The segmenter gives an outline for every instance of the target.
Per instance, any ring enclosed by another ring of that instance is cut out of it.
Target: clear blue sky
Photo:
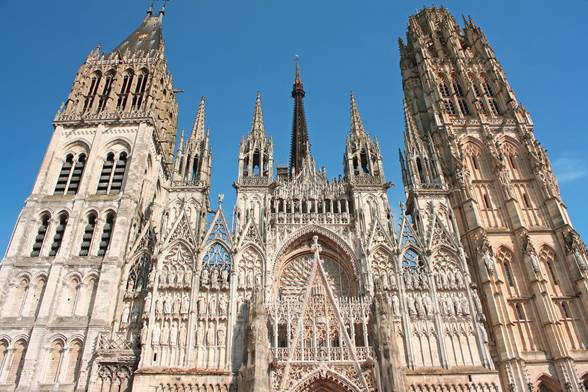
[[[342,156],[349,123],[349,91],[354,90],[366,128],[378,137],[384,150],[386,177],[399,186],[390,193],[393,206],[403,199],[397,151],[401,147],[403,126],[397,37],[405,35],[408,16],[429,3],[405,0],[360,1],[274,0],[207,1],[172,0],[164,24],[168,59],[176,87],[185,91],[180,97],[180,127],[190,128],[200,95],[207,95],[207,126],[211,129],[214,157],[213,161],[212,200],[215,207],[217,193],[226,193],[225,211],[229,216],[235,194],[231,184],[236,175],[239,140],[249,129],[257,89],[262,92],[266,129],[274,137],[276,162],[287,163],[292,107],[290,95],[294,54],[300,54],[303,80],[307,91],[306,108],[313,153],[318,164],[326,167],[330,178],[342,173]],[[100,43],[109,51],[126,37],[142,20],[148,1],[108,0],[14,1],[0,0],[3,17],[0,29],[3,45],[0,72],[1,83],[0,108],[3,139],[0,172],[4,184],[0,201],[0,252],[6,247],[18,214],[30,192],[52,131],[51,120],[60,104],[67,96],[77,69],[91,49]],[[588,236],[588,210],[584,205],[587,192],[588,166],[585,150],[588,145],[586,118],[588,111],[586,70],[588,25],[585,21],[588,5],[587,0],[545,1],[436,1],[434,5],[444,5],[461,21],[461,14],[471,15],[486,33],[519,99],[531,113],[536,125],[536,135],[549,152],[558,173],[564,198],[577,229]]]

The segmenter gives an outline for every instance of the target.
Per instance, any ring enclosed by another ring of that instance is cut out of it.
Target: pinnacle
[[[352,134],[358,135],[358,136],[365,133],[365,129],[358,108],[353,92],[352,91],[350,95],[351,107],[351,126],[350,130]]]
[[[265,129],[262,108],[261,98],[261,94],[258,90],[256,98],[256,104],[251,127],[249,135],[255,138],[265,138]]]
[[[190,137],[191,141],[196,141],[194,140],[200,139],[204,136],[205,126],[205,103],[206,97],[202,96],[199,104],[191,135]]]

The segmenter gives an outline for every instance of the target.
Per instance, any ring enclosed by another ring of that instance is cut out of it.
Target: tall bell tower
[[[546,152],[536,139],[530,115],[518,101],[506,78],[504,71],[482,31],[470,18],[465,18],[463,30],[444,8],[426,8],[410,18],[406,41],[399,41],[406,116],[405,154],[402,158],[404,182],[408,198],[408,211],[419,226],[427,227],[427,205],[446,202],[450,207],[446,218],[459,231],[471,273],[481,293],[491,337],[492,356],[500,371],[503,384],[508,391],[547,390],[584,391],[581,378],[588,369],[585,359],[588,334],[585,314],[588,310],[586,254],[584,246],[571,224]]]

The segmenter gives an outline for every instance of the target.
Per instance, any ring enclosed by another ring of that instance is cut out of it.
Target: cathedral
[[[266,134],[260,93],[256,98],[249,132],[241,139],[233,186],[237,192],[235,206],[223,206],[223,198],[210,195],[213,147],[205,123],[205,97],[200,102],[190,134],[178,134],[178,103],[165,53],[162,26],[165,12],[149,10],[140,25],[113,51],[91,50],[76,75],[69,95],[54,117],[52,136],[32,191],[21,211],[0,270],[0,391],[183,392],[405,392],[588,392],[588,254],[567,213],[548,156],[534,135],[532,118],[516,97],[486,36],[469,17],[460,25],[445,8],[425,8],[409,18],[406,38],[398,40],[404,97],[404,145],[399,154],[406,197],[399,216],[393,216],[388,197],[383,155],[378,141],[365,129],[355,96],[350,96],[350,123],[344,145],[342,175],[332,179],[314,163],[305,115],[303,78],[297,64],[291,94],[294,103],[289,166],[274,165],[274,142]]]

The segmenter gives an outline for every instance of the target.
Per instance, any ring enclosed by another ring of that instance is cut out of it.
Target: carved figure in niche
[[[415,316],[416,315],[416,311],[414,299],[412,297],[408,297],[407,300],[408,307],[409,313],[411,316]]]
[[[201,275],[201,285],[205,286],[209,285],[209,273],[207,269],[203,269]]]
[[[255,277],[256,285],[257,288],[261,288],[262,282],[261,284],[262,278],[262,277],[260,273],[257,273]]]
[[[438,289],[443,289],[443,285],[442,278],[441,279],[442,272],[439,271],[435,273],[435,282]]]
[[[174,299],[173,312],[175,314],[179,314],[181,310],[181,304],[182,300],[180,296],[181,295],[174,295]]]
[[[165,287],[167,282],[167,267],[165,267],[161,270],[159,278],[159,283],[160,287]]]
[[[229,274],[228,270],[224,269],[223,269],[221,273],[221,275],[222,287],[226,289],[227,288],[229,287]]]
[[[216,315],[217,311],[216,307],[217,307],[216,297],[211,297],[209,300],[208,313],[211,317],[212,316]]]
[[[455,310],[452,302],[450,298],[446,298],[444,301],[444,306],[446,314],[446,315],[450,317],[454,315],[454,310]]]
[[[495,263],[489,248],[486,248],[482,257],[482,259],[484,262],[487,271],[489,276],[493,276],[495,272]]]
[[[415,305],[417,314],[420,316],[424,316],[425,314],[425,313],[422,301],[420,297],[417,297],[415,300]]]
[[[396,277],[394,272],[393,271],[389,273],[389,277],[390,287],[391,289],[395,289],[397,288]]]
[[[392,304],[393,312],[395,316],[400,316],[400,305],[398,296],[395,293],[392,297]]]
[[[129,320],[130,308],[130,307],[129,303],[125,303],[122,313],[121,318],[121,323],[123,326],[127,324]]]
[[[455,273],[455,277],[456,283],[457,288],[462,289],[464,288],[464,283],[462,274],[459,271]]]
[[[447,276],[448,286],[446,286],[450,289],[454,289],[455,287],[454,276],[452,272],[450,271],[448,271],[446,275]]]
[[[218,332],[217,333],[217,337],[218,345],[223,346],[224,346],[225,340],[225,332],[223,328],[219,328]]]
[[[184,278],[185,274],[183,268],[181,267],[178,268],[177,281],[176,286],[179,287],[183,287],[184,283]]]
[[[198,300],[198,311],[200,316],[202,316],[206,314],[207,307],[206,300],[205,298],[201,296]]]
[[[221,296],[219,299],[219,315],[222,316],[226,316],[227,312],[227,300],[225,296]]]
[[[381,281],[382,287],[385,290],[389,290],[389,284],[387,275],[384,273],[382,273]]]
[[[254,287],[254,273],[251,269],[247,271],[247,288],[250,289]]]
[[[145,298],[145,302],[144,311],[145,314],[149,313],[151,306],[152,302],[152,298],[151,293],[150,291]]]
[[[186,272],[184,279],[184,285],[190,287],[192,284],[192,278],[193,276],[191,268],[187,267]]]
[[[214,324],[210,324],[207,333],[207,343],[210,347],[211,346],[215,345],[215,329]]]
[[[154,346],[158,346],[160,343],[160,338],[161,332],[159,323],[155,323],[155,324],[152,335],[152,345]]]
[[[186,293],[185,292],[182,296],[181,309],[181,313],[183,314],[188,313],[190,301],[189,295]]]
[[[154,282],[155,278],[155,269],[152,269],[150,272],[148,277],[149,285],[152,286]]]
[[[480,329],[482,341],[486,344],[489,342],[488,335],[485,327],[483,323],[480,323]]]
[[[173,301],[170,295],[168,293],[164,298],[164,311],[166,314],[170,314],[172,311]]]
[[[428,280],[425,274],[421,273],[420,276],[420,285],[423,290],[427,290],[429,289],[429,285]]]
[[[442,284],[442,288],[445,289],[449,289],[449,283],[447,275],[442,270],[441,274]]]
[[[455,315],[457,316],[461,316],[462,314],[461,302],[458,297],[454,297],[453,300],[453,304],[455,311]]]
[[[426,316],[429,316],[433,314],[431,301],[429,296],[427,295],[425,295],[423,299],[423,305]]]
[[[185,324],[186,323],[181,323],[179,331],[179,343],[180,347],[184,347],[186,344],[187,334],[187,330]]]
[[[468,301],[466,297],[462,297],[461,300],[461,307],[463,314],[467,316],[468,315],[470,314],[469,305]]]
[[[156,312],[159,316],[163,315],[164,311],[164,307],[163,302],[164,302],[163,298],[158,298],[156,301]]]
[[[178,335],[178,331],[177,324],[174,322],[171,327],[170,332],[170,344],[171,346],[175,346],[177,345]]]
[[[204,322],[202,321],[200,321],[196,333],[196,342],[198,346],[202,346],[204,341]]]
[[[419,279],[419,275],[417,274],[410,274],[412,275],[412,279],[411,279],[413,287],[413,289],[421,289],[420,281]]]
[[[148,326],[147,322],[145,322],[141,330],[140,341],[140,342],[143,346],[146,342],[147,338]]]
[[[175,285],[176,278],[176,274],[173,268],[169,271],[167,278],[167,281],[168,287],[174,287]]]
[[[540,268],[539,261],[537,255],[533,252],[531,252],[527,254],[527,257],[530,262],[534,272],[537,274],[541,273],[540,272]]]
[[[407,289],[412,289],[413,287],[412,281],[412,277],[410,273],[405,273],[404,277],[405,285]]]
[[[211,279],[212,287],[216,289],[218,289],[219,285],[219,272],[217,268],[214,268],[211,273]]]
[[[246,284],[245,269],[241,268],[239,271],[238,280],[238,287],[241,288],[245,288]]]
[[[168,322],[165,322],[161,332],[162,333],[161,340],[161,344],[164,345],[168,345],[169,343],[169,334],[170,332]]]

